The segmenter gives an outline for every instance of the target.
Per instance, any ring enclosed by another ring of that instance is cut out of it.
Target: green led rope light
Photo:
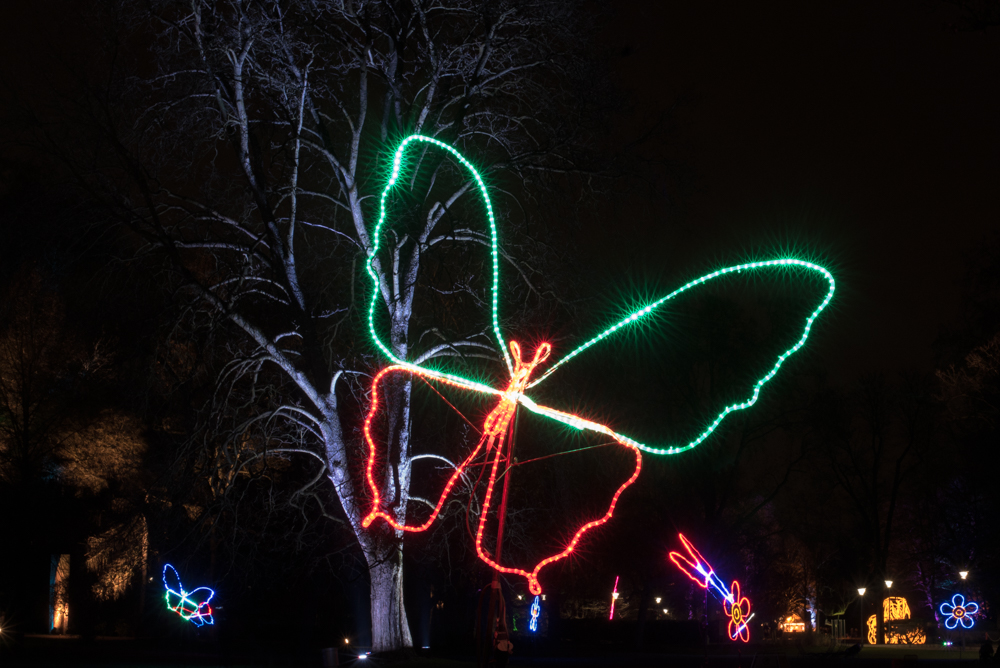
[[[811,262],[790,258],[783,258],[741,264],[717,270],[689,282],[665,296],[632,313],[573,350],[528,385],[526,389],[537,385],[568,361],[627,326],[643,320],[657,309],[690,289],[731,273],[780,267],[801,269],[817,273],[828,282],[828,290],[824,298],[806,320],[802,334],[795,344],[779,356],[770,370],[756,382],[749,399],[726,406],[697,437],[683,446],[652,447],[639,442],[604,425],[555,409],[539,405],[524,394],[517,394],[516,400],[534,413],[548,417],[575,429],[599,432],[621,440],[650,454],[671,455],[690,450],[706,440],[730,413],[745,409],[755,404],[764,385],[775,376],[785,361],[805,344],[815,321],[832,300],[836,287],[833,275],[826,269]],[[375,344],[395,364],[419,370],[423,374],[449,381],[471,390],[487,394],[504,395],[503,391],[462,377],[399,360],[379,338],[374,328],[374,313],[378,296],[378,278],[371,264],[380,246],[380,234],[386,218],[385,202],[389,192],[398,179],[403,153],[412,142],[428,143],[448,151],[468,170],[476,182],[483,197],[491,232],[493,268],[492,301],[493,330],[509,370],[513,373],[513,365],[499,327],[498,307],[499,266],[497,232],[493,209],[483,179],[471,163],[454,148],[436,139],[420,135],[412,135],[404,140],[395,152],[391,177],[382,193],[380,204],[380,216],[374,232],[374,246],[365,266],[373,283],[373,293],[368,316],[369,331]]]
[[[498,316],[498,291],[499,277],[498,236],[492,204],[482,177],[472,164],[453,147],[432,137],[415,134],[405,138],[395,152],[391,176],[380,197],[380,215],[374,231],[374,244],[366,264],[367,271],[372,280],[375,291],[370,305],[368,321],[371,335],[377,346],[395,363],[404,365],[409,364],[395,357],[387,346],[380,340],[375,331],[373,319],[378,289],[378,277],[371,265],[380,247],[380,232],[386,217],[386,200],[390,190],[396,183],[399,175],[403,155],[408,146],[415,142],[424,142],[438,147],[450,153],[467,169],[476,182],[484,202],[491,232],[491,250],[493,265],[492,300],[492,313],[493,329],[509,371],[513,373],[513,364],[500,331]]]
[[[794,259],[778,259],[766,261],[747,263],[718,270],[694,280],[653,303],[636,311],[572,351],[552,367],[529,387],[542,381],[568,360],[608,337],[615,332],[646,317],[656,309],[689,289],[730,273],[776,266],[794,266],[820,273],[828,283],[827,295],[807,319],[802,335],[795,344],[779,356],[770,371],[755,383],[751,397],[744,401],[728,405],[698,437],[684,446],[657,448],[640,443],[615,431],[615,435],[646,452],[659,455],[676,454],[696,447],[712,434],[726,416],[735,411],[746,409],[756,403],[763,385],[774,377],[784,362],[805,344],[815,320],[831,301],[835,291],[835,280],[831,273],[823,267],[810,262]],[[545,415],[576,428],[590,428],[578,425],[574,419],[535,404],[522,401],[524,405],[534,412]]]

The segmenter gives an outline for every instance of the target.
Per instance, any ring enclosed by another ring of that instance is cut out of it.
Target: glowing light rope
[[[682,533],[678,535],[688,555],[672,551],[669,554],[670,560],[689,578],[704,589],[714,590],[722,598],[725,613],[730,619],[727,630],[732,640],[750,641],[748,623],[754,615],[750,613],[750,603],[747,597],[741,595],[739,581],[733,581],[731,590],[727,588],[704,557]]]
[[[538,628],[538,622],[540,614],[540,596],[536,595],[530,609],[530,613],[529,630],[532,632],[537,632]]]
[[[499,260],[497,228],[492,204],[483,178],[471,163],[453,147],[432,137],[415,134],[404,139],[394,154],[392,172],[380,198],[380,215],[373,234],[374,243],[366,264],[367,271],[373,282],[374,289],[373,296],[369,309],[368,322],[371,335],[377,346],[396,364],[405,365],[406,362],[395,357],[387,346],[379,339],[374,326],[374,314],[379,286],[377,274],[372,265],[380,247],[381,231],[386,219],[386,201],[389,193],[398,181],[404,153],[412,145],[423,143],[433,145],[450,153],[469,173],[475,181],[482,196],[491,233],[491,251],[493,264],[492,285],[492,312],[493,330],[509,371],[513,374],[513,364],[500,331],[498,313]]]
[[[641,466],[641,451],[659,455],[677,454],[695,447],[709,437],[729,413],[750,407],[755,403],[764,384],[774,377],[784,362],[804,345],[815,320],[831,301],[835,288],[833,276],[824,268],[809,262],[788,258],[746,263],[721,269],[689,282],[671,293],[632,313],[575,349],[536,379],[529,378],[536,366],[547,358],[552,350],[550,344],[544,342],[536,351],[534,361],[527,364],[520,359],[520,349],[515,341],[506,346],[499,325],[499,257],[496,221],[484,180],[471,163],[454,148],[432,137],[413,135],[403,140],[394,154],[391,174],[381,196],[379,217],[373,233],[373,245],[365,266],[373,287],[368,314],[369,332],[375,344],[394,364],[378,373],[372,383],[372,403],[363,429],[369,448],[366,477],[373,501],[372,509],[361,524],[367,528],[379,516],[398,531],[425,531],[439,514],[450,491],[466,469],[484,449],[487,456],[493,451],[491,472],[476,538],[477,555],[500,572],[522,575],[528,579],[530,591],[537,595],[542,591],[536,576],[542,568],[569,555],[585,532],[610,520],[620,494],[636,480]],[[627,326],[645,319],[663,305],[692,288],[725,275],[747,271],[782,267],[818,273],[828,282],[828,292],[806,320],[802,334],[795,344],[779,356],[769,371],[757,381],[748,399],[725,407],[696,438],[684,445],[655,447],[641,443],[604,425],[564,411],[539,405],[525,395],[525,391],[549,377],[558,367]],[[374,316],[380,293],[379,277],[373,266],[387,222],[387,198],[399,179],[407,149],[421,144],[433,146],[448,152],[465,168],[477,186],[483,202],[490,230],[492,266],[492,329],[512,379],[504,390],[437,369],[427,368],[397,358],[378,336]],[[579,430],[588,430],[606,435],[635,452],[636,464],[633,474],[616,491],[605,515],[579,527],[565,549],[542,560],[531,570],[499,566],[483,549],[481,544],[486,518],[491,502],[500,462],[507,460],[504,452],[508,427],[518,404],[533,412]],[[457,388],[500,397],[499,405],[486,417],[482,437],[471,453],[452,474],[431,514],[423,524],[412,526],[381,509],[381,497],[375,479],[376,446],[371,434],[371,423],[380,405],[378,387],[388,374],[409,373]]]
[[[183,619],[200,627],[206,624],[213,625],[214,621],[210,602],[216,593],[208,587],[200,587],[190,592],[185,591],[181,583],[177,570],[171,564],[166,564],[163,571],[163,581],[166,592],[165,597],[167,608],[176,613]]]
[[[573,350],[524,388],[529,389],[539,384],[565,363],[627,326],[643,320],[665,304],[691,289],[720,277],[745,271],[776,268],[799,269],[818,274],[827,281],[828,289],[823,299],[807,318],[800,338],[788,349],[778,356],[770,370],[754,384],[749,398],[725,407],[696,438],[684,445],[657,447],[641,443],[625,435],[614,432],[607,427],[558,410],[540,406],[523,394],[517,397],[518,402],[535,413],[549,417],[577,429],[597,431],[652,454],[663,455],[677,454],[697,446],[712,434],[728,414],[754,406],[763,386],[775,376],[785,361],[805,344],[815,321],[832,300],[836,287],[833,275],[826,269],[812,262],[791,258],[782,258],[736,265],[717,270],[689,282],[665,296],[633,312]],[[514,367],[499,327],[499,262],[498,237],[494,212],[483,178],[470,162],[454,148],[434,138],[421,135],[410,135],[400,144],[394,155],[392,172],[380,199],[380,215],[373,234],[373,247],[366,264],[373,288],[368,317],[370,335],[378,348],[398,366],[421,370],[424,375],[449,381],[458,386],[488,394],[501,394],[487,385],[445,372],[418,367],[396,357],[378,336],[374,323],[374,314],[378,302],[379,282],[373,264],[381,243],[381,236],[387,218],[386,199],[398,180],[405,153],[409,147],[423,142],[449,152],[466,169],[475,182],[482,197],[490,230],[492,265],[491,301],[492,307],[492,328],[509,371],[513,375]]]
[[[636,463],[634,473],[615,491],[606,514],[579,527],[564,549],[541,560],[530,570],[501,566],[481,546],[501,462],[506,462],[505,448],[509,425],[514,415],[517,400],[535,367],[547,358],[551,350],[550,343],[540,344],[530,364],[522,361],[520,344],[512,340],[510,348],[515,364],[512,380],[506,391],[499,393],[502,397],[500,403],[485,419],[481,437],[472,451],[450,476],[432,512],[424,523],[413,526],[405,524],[381,509],[381,494],[375,480],[374,468],[377,457],[377,448],[371,433],[371,424],[380,407],[379,385],[387,375],[399,372],[425,376],[459,387],[464,385],[426,373],[420,367],[397,365],[384,369],[373,380],[371,405],[363,429],[369,449],[366,477],[373,501],[372,509],[361,523],[367,529],[376,518],[382,518],[395,529],[408,532],[418,532],[426,530],[439,514],[451,489],[468,466],[485,446],[487,456],[492,450],[493,458],[475,540],[476,551],[480,559],[499,572],[522,576],[527,578],[531,594],[540,595],[542,590],[537,576],[543,568],[570,555],[584,534],[591,529],[604,524],[611,518],[621,493],[637,479],[641,468],[641,452],[631,444],[621,444],[633,451]]]
[[[753,616],[750,612],[750,603],[747,597],[741,595],[739,582],[734,580],[732,584],[732,604],[728,598],[723,600],[725,614],[730,617],[727,628],[731,640],[741,639],[745,643],[749,641],[749,632],[748,623]]]
[[[610,611],[609,620],[613,620],[614,616],[614,612],[615,604],[619,595],[617,590],[617,586],[619,581],[619,576],[616,576],[616,579],[612,594],[612,597]]]
[[[966,602],[964,596],[956,593],[950,600],[942,603],[939,608],[940,613],[946,616],[945,625],[949,630],[954,630],[960,623],[964,629],[971,629],[974,625],[974,619],[971,617],[979,612],[979,607],[978,603],[970,601]]]

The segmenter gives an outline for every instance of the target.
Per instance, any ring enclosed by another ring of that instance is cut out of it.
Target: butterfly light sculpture
[[[183,619],[200,627],[206,624],[210,625],[214,624],[210,602],[216,593],[208,587],[200,587],[188,593],[183,587],[178,572],[172,565],[166,564],[163,571],[163,581],[166,592],[165,598],[168,609],[176,613]]]
[[[749,641],[749,631],[748,624],[753,615],[750,612],[750,603],[747,597],[741,595],[741,589],[738,581],[734,580],[730,590],[716,574],[713,568],[683,534],[677,534],[685,548],[687,555],[673,551],[669,553],[669,558],[681,571],[702,588],[715,591],[722,599],[725,613],[730,619],[727,630],[731,640]]]
[[[655,455],[673,455],[692,449],[709,437],[728,414],[753,406],[763,386],[774,377],[784,362],[805,344],[814,321],[830,302],[835,290],[834,278],[824,267],[800,259],[782,258],[730,266],[693,280],[630,314],[574,349],[539,374],[539,369],[552,353],[551,343],[542,343],[526,356],[517,341],[506,343],[499,326],[499,251],[497,227],[493,209],[483,178],[470,162],[453,147],[432,137],[412,135],[403,140],[395,152],[390,176],[380,198],[380,215],[372,235],[373,245],[365,266],[373,284],[368,316],[369,332],[376,346],[393,363],[376,374],[372,382],[371,403],[364,425],[364,435],[369,448],[366,475],[372,510],[362,519],[365,529],[380,518],[398,531],[417,532],[426,530],[439,515],[451,490],[466,470],[481,453],[493,458],[475,539],[475,546],[479,558],[497,571],[526,578],[532,594],[539,595],[542,590],[538,578],[542,568],[570,556],[586,532],[605,523],[611,518],[620,495],[636,480],[640,472],[643,452]],[[674,445],[651,445],[642,443],[605,425],[568,412],[537,404],[527,393],[572,359],[618,332],[648,317],[668,302],[691,289],[726,275],[770,268],[803,271],[818,274],[828,282],[828,292],[806,320],[801,336],[794,345],[780,355],[767,373],[758,380],[745,400],[725,407],[698,436],[688,442]],[[387,218],[387,198],[399,180],[406,153],[421,144],[424,148],[435,147],[451,154],[466,171],[481,196],[489,228],[492,258],[492,333],[509,375],[506,387],[495,387],[450,373],[397,358],[377,332],[375,314],[382,288],[374,263],[389,222]],[[634,455],[634,472],[615,490],[605,513],[579,525],[561,549],[533,564],[522,567],[499,564],[483,547],[483,536],[501,463],[506,461],[507,434],[518,406],[578,430],[594,432],[608,436]],[[385,508],[376,479],[379,449],[372,435],[372,422],[382,407],[380,385],[393,374],[410,374],[459,389],[494,397],[497,403],[484,419],[481,438],[449,477],[430,515],[421,523],[407,523],[406,518],[396,517],[393,509]]]

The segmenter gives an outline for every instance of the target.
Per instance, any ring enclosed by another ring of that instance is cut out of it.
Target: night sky
[[[762,6],[720,2],[667,3],[618,0],[600,34],[627,109],[615,117],[614,141],[630,143],[643,136],[637,152],[645,159],[662,164],[660,188],[648,200],[620,210],[611,224],[617,238],[607,239],[606,229],[594,232],[601,253],[614,249],[601,264],[612,285],[637,280],[629,274],[650,275],[661,262],[676,279],[690,278],[718,265],[792,251],[821,262],[836,272],[839,290],[826,335],[816,339],[817,352],[844,381],[865,370],[931,369],[932,343],[956,315],[965,255],[1000,222],[996,184],[1000,182],[1000,38],[996,32],[956,30],[961,15],[948,4],[932,2],[772,2]],[[71,70],[87,73],[87,31],[79,28],[88,16],[85,3],[41,2],[7,4],[0,22],[0,55],[5,83],[37,97],[62,86]],[[628,264],[637,238],[648,250],[642,267]]]
[[[955,30],[956,11],[939,3],[887,2],[652,3],[630,0],[615,3],[615,18],[604,33],[622,86],[631,97],[632,113],[621,129],[623,138],[665,116],[658,139],[644,147],[691,177],[670,195],[677,205],[663,208],[661,220],[636,223],[638,232],[656,227],[666,262],[692,271],[773,247],[799,249],[828,264],[840,280],[838,298],[822,354],[832,359],[843,380],[866,369],[930,369],[933,341],[955,315],[965,254],[1000,222],[997,186],[1000,181],[1000,45],[998,34]]]

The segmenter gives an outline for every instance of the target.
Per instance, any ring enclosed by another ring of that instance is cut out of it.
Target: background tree
[[[434,3],[419,1],[203,2],[152,2],[148,11],[133,12],[131,3],[114,6],[109,15],[121,27],[112,53],[124,55],[137,35],[154,57],[137,56],[132,69],[72,112],[94,130],[86,163],[52,132],[47,138],[118,221],[138,235],[140,255],[164,260],[162,280],[184,306],[185,318],[222,357],[212,415],[234,415],[215,459],[221,491],[260,456],[296,456],[309,471],[289,497],[312,504],[313,511],[343,518],[358,541],[370,574],[373,650],[387,650],[412,645],[403,603],[401,534],[359,524],[366,502],[360,477],[363,454],[356,429],[366,401],[367,379],[378,363],[362,332],[367,292],[361,268],[374,249],[371,234],[390,149],[410,132],[432,135],[474,156],[507,209],[523,214],[503,219],[508,276],[501,289],[525,304],[546,304],[549,289],[538,270],[551,252],[541,243],[547,235],[515,201],[529,202],[552,177],[565,178],[588,167],[578,159],[585,120],[597,101],[586,63],[586,31],[576,4],[545,0]],[[486,300],[486,237],[468,176],[437,154],[426,154],[401,186],[399,217],[405,221],[374,260],[391,348],[399,359],[423,362],[442,356],[489,354],[484,330],[474,318]],[[410,385],[404,383],[389,395],[388,470],[382,495],[402,520],[408,511],[414,462],[410,431]],[[333,494],[341,510],[326,501]]]

